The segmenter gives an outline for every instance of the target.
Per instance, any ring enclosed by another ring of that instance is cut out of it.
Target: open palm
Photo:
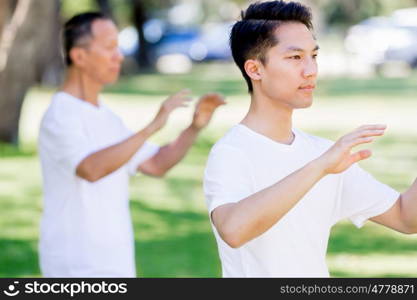
[[[383,135],[386,127],[385,125],[365,125],[342,137],[318,159],[323,163],[325,173],[330,174],[334,174],[343,172],[353,164],[359,161],[367,158],[371,156],[371,150],[362,150],[352,153],[352,148],[358,145],[372,142],[375,137]]]
[[[215,93],[209,93],[202,96],[199,100],[196,106],[193,118],[192,126],[198,129],[204,128],[208,124],[212,117],[215,110],[220,106],[225,104],[223,96],[219,94]]]

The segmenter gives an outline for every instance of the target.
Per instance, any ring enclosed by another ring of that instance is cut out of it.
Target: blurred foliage
[[[318,5],[322,9],[324,17],[328,26],[346,27],[352,25],[372,16],[388,15],[393,11],[397,9],[404,8],[413,7],[417,5],[417,0],[400,0],[396,1],[386,0],[310,0]]]
[[[209,63],[209,64],[200,63],[194,65],[191,73],[181,74],[146,74],[123,76],[116,85],[106,87],[105,92],[109,93],[124,94],[159,95],[162,96],[173,93],[185,87],[191,88],[193,92],[200,94],[212,91],[216,91],[226,95],[247,94],[247,86],[236,66],[230,63],[218,64]],[[372,95],[384,98],[405,98],[410,99],[417,96],[416,85],[417,87],[417,71],[414,71],[410,76],[402,78],[390,78],[377,76],[365,79],[354,77],[336,77],[320,79],[315,94],[318,96],[372,96]]]
[[[369,17],[373,16],[390,14],[393,10],[397,9],[417,6],[417,0],[400,0],[396,1],[386,0],[310,0],[304,2],[308,5],[309,1],[320,8],[328,25],[345,26],[349,26]],[[94,10],[98,9],[97,0],[62,0],[62,16],[66,19],[77,13],[89,10]],[[133,0],[108,0],[113,10],[119,25],[126,26],[131,18],[131,5]],[[145,0],[141,1],[148,12],[148,17],[152,15],[161,15],[168,8],[182,2],[181,1],[169,0]],[[218,9],[220,4],[226,2],[221,0],[201,0],[201,7],[205,14],[204,19],[208,19],[212,16],[219,15]],[[227,2],[233,2],[243,9],[255,1],[239,0],[231,0]]]
[[[96,1],[94,0],[81,0],[83,1],[77,0],[61,0],[61,16],[62,16],[64,20],[66,20],[72,17],[73,15],[87,11],[97,10],[98,9],[98,5]],[[122,3],[125,1],[120,1],[118,2]]]

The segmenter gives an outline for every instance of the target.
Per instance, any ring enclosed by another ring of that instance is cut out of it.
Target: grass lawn
[[[127,125],[133,129],[138,129],[151,120],[160,103],[167,95],[185,87],[191,88],[195,96],[211,91],[221,92],[227,96],[228,104],[219,110],[209,127],[202,134],[183,162],[170,171],[164,180],[139,175],[131,179],[131,210],[135,231],[137,270],[140,277],[219,277],[221,273],[216,244],[208,220],[201,183],[206,159],[212,145],[231,126],[240,120],[246,112],[249,101],[245,91],[245,86],[235,68],[228,65],[209,65],[197,67],[191,74],[174,76],[153,74],[122,78],[118,84],[107,89],[103,96],[106,103],[124,119]],[[404,79],[324,79],[320,82],[313,107],[294,114],[296,126],[308,132],[333,139],[364,123],[387,123],[389,129],[384,137],[377,140],[371,147],[374,155],[361,165],[378,179],[401,191],[405,190],[417,174],[417,128],[415,118],[417,107],[417,76]],[[17,277],[40,276],[37,258],[38,229],[42,206],[42,196],[40,167],[36,151],[36,139],[40,119],[50,99],[53,90],[33,88],[28,95],[23,108],[20,129],[21,146],[19,150],[6,146],[0,146],[0,277]],[[332,276],[341,277],[417,277],[417,236],[403,235],[368,222],[360,231],[350,223],[345,221],[334,226],[329,243],[327,259]],[[165,143],[182,130],[191,119],[192,107],[176,111],[170,119],[167,127],[151,139],[155,142]]]

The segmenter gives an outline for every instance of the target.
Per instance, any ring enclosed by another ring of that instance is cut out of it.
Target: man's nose
[[[311,58],[307,60],[304,70],[304,77],[312,77],[317,75],[318,69],[317,62],[315,59]]]
[[[116,56],[116,58],[119,62],[123,62],[124,58],[124,56],[120,49],[118,48],[116,51],[115,58]]]

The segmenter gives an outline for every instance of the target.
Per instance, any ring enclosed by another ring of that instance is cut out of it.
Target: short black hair
[[[80,43],[83,39],[92,37],[92,32],[91,27],[93,22],[98,19],[106,19],[111,20],[110,17],[100,12],[84,12],[86,13],[77,14],[67,21],[64,25],[62,37],[63,39],[63,43],[64,57],[65,61],[68,66],[72,65],[72,61],[69,54],[70,50],[74,47],[80,45]]]
[[[299,22],[305,25],[309,30],[313,29],[311,12],[309,8],[297,2],[289,2],[278,0],[279,1],[258,2],[251,4],[246,10],[241,12],[241,20],[236,22],[231,30],[230,39],[230,45],[233,58],[235,62],[240,69],[247,83],[249,93],[252,93],[253,89],[252,83],[244,68],[245,61],[250,58],[255,59],[259,59],[262,63],[266,63],[266,51],[277,44],[278,42],[274,35],[276,28],[284,22]]]

